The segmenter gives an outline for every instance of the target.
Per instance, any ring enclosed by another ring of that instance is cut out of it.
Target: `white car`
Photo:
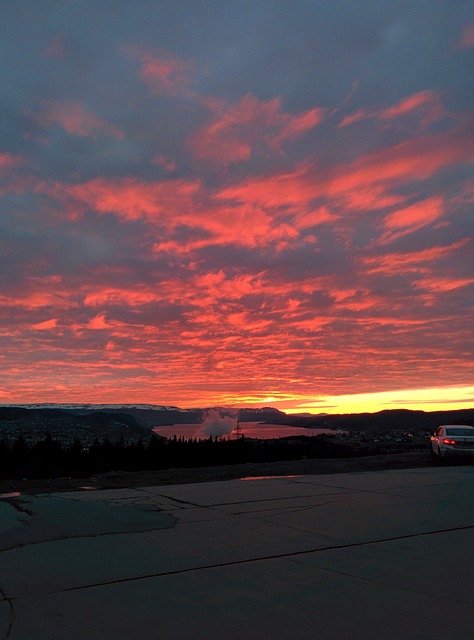
[[[431,453],[442,461],[450,457],[474,456],[474,427],[465,425],[441,425],[431,437]]]

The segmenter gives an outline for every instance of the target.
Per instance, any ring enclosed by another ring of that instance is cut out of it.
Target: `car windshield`
[[[464,428],[458,427],[460,428],[447,428],[446,430],[446,434],[450,436],[473,436],[474,438],[474,428]]]

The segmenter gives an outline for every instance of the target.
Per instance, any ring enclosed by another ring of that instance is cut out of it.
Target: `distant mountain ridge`
[[[419,410],[397,409],[390,409],[372,413],[348,414],[327,414],[308,416],[286,416],[283,421],[277,423],[298,427],[350,430],[356,431],[373,430],[424,430],[433,431],[442,424],[462,424],[474,426],[474,409],[449,410],[426,412]]]
[[[209,410],[216,411],[223,415],[232,416],[242,422],[263,422],[312,429],[327,429],[361,431],[374,430],[427,430],[432,431],[441,424],[465,424],[474,426],[474,409],[469,409],[427,412],[402,409],[393,409],[372,413],[349,414],[289,415],[273,407],[232,409],[223,407],[197,408],[184,409],[176,406],[143,404],[39,403],[30,404],[0,404],[0,435],[15,423],[17,429],[25,429],[37,431],[58,428],[74,429],[80,428],[98,436],[129,437],[148,437],[153,427],[186,424],[198,424],[204,421]]]
[[[22,410],[30,413],[31,418],[36,414],[46,415],[46,412],[61,412],[68,415],[83,416],[100,413],[110,416],[117,414],[130,416],[143,428],[148,429],[152,427],[179,424],[200,424],[210,410],[218,411],[224,415],[231,415],[243,422],[283,420],[287,414],[273,407],[233,409],[222,407],[194,408],[184,409],[176,406],[141,404],[101,404],[79,403],[56,404],[52,403],[33,403],[31,404],[4,404],[0,405],[0,421],[10,410]]]

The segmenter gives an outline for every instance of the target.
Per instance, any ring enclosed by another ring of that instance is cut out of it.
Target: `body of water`
[[[292,436],[313,436],[323,434],[340,434],[344,431],[339,431],[324,429],[311,429],[281,425],[265,424],[257,422],[240,422],[240,433],[249,438],[263,439],[267,439]],[[205,439],[210,436],[203,432],[203,428],[201,424],[178,424],[170,426],[158,426],[153,428],[153,432],[157,434],[168,438],[172,438],[176,435],[177,438],[182,437],[186,439],[195,438],[200,438]],[[235,437],[232,433],[226,436],[226,438]]]

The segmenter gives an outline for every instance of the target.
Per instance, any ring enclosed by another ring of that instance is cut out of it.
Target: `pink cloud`
[[[28,291],[28,292],[10,296],[0,295],[0,305],[5,308],[12,307],[16,307],[21,309],[34,310],[41,309],[47,307],[53,307],[56,309],[67,309],[73,307],[78,307],[77,303],[71,295],[69,291],[54,292]]]
[[[374,112],[369,109],[365,108],[361,108],[356,112],[352,114],[345,116],[339,124],[338,127],[341,128],[371,117],[373,117]]]
[[[438,101],[438,97],[432,91],[423,91],[402,99],[400,102],[393,106],[377,112],[379,116],[385,119],[391,119],[403,116],[425,105],[429,102]]]
[[[403,202],[407,199],[407,196],[396,194],[390,191],[383,185],[371,185],[366,188],[362,187],[359,189],[356,188],[344,193],[337,197],[337,202],[347,209],[357,211],[371,211],[394,206]]]
[[[327,169],[315,163],[302,164],[292,172],[261,178],[250,178],[240,183],[223,189],[216,197],[228,200],[257,203],[266,207],[277,207],[300,206],[320,197],[341,198],[349,198],[354,194],[368,193],[375,188],[377,197],[370,208],[375,208],[376,200],[382,197],[392,198],[387,191],[397,186],[428,178],[445,167],[472,162],[473,135],[468,132],[459,130],[445,132],[424,137],[418,137],[373,153],[362,155],[352,163]],[[397,200],[388,199],[382,205],[393,204]]]
[[[301,114],[293,115],[281,111],[281,99],[277,98],[265,102],[247,93],[239,102],[229,106],[217,101],[206,102],[206,105],[213,110],[213,117],[190,138],[189,145],[196,157],[202,159],[225,165],[248,160],[255,150],[270,149],[278,151],[284,142],[301,136],[321,122],[324,110],[315,108]]]
[[[161,182],[147,182],[134,178],[127,178],[115,180],[109,180],[102,178],[97,178],[84,183],[73,185],[61,184],[49,185],[43,184],[40,188],[63,201],[68,207],[72,216],[77,215],[89,207],[100,213],[113,213],[124,219],[133,220],[142,218],[155,219],[161,216],[162,220],[173,226],[175,219],[192,207],[196,193],[201,189],[199,181],[189,182],[178,180],[169,180]]]
[[[168,95],[172,96],[181,95],[186,95],[188,92],[188,88],[194,79],[194,66],[191,61],[181,58],[167,51],[162,50],[152,53],[144,51],[137,47],[127,48],[131,54],[140,61],[140,77],[154,95]]]
[[[176,164],[174,160],[163,154],[156,154],[151,160],[152,164],[160,166],[169,173],[173,173],[176,168]]]
[[[461,48],[468,49],[474,47],[474,23],[471,23],[464,28],[462,32],[461,39]]]
[[[65,38],[64,33],[57,33],[54,37],[44,50],[45,57],[64,59],[66,53]]]
[[[317,209],[300,214],[295,217],[295,226],[299,229],[304,229],[318,225],[333,222],[337,219],[337,216],[331,213],[325,205]]]
[[[5,173],[22,163],[22,159],[20,155],[12,154],[8,152],[0,152],[0,174]]]
[[[377,109],[363,108],[352,114],[345,116],[338,126],[344,127],[363,120],[376,118],[385,121],[391,121],[406,116],[414,114],[420,118],[420,122],[423,127],[427,126],[443,117],[444,111],[438,94],[429,90],[425,90],[404,98],[394,105],[384,109]]]
[[[37,188],[63,201],[72,219],[89,209],[102,213],[112,213],[125,220],[143,219],[165,229],[170,237],[155,242],[155,251],[168,251],[174,253],[186,253],[209,246],[224,244],[233,244],[252,247],[275,243],[277,249],[281,249],[298,236],[298,231],[291,225],[277,220],[262,208],[246,203],[227,207],[217,200],[198,182],[187,182],[183,180],[165,180],[161,182],[147,182],[130,178],[113,181],[99,178],[81,184],[70,185],[60,184],[51,185],[43,184]],[[183,225],[193,229],[201,230],[206,233],[197,239],[185,240],[171,235],[174,230]]]
[[[121,140],[126,136],[123,132],[100,119],[94,114],[86,109],[78,102],[66,102],[62,103],[47,104],[45,111],[36,118],[42,126],[58,125],[64,128],[69,134],[80,137],[87,137],[95,140],[101,135],[109,135]]]
[[[99,313],[86,324],[88,329],[97,330],[108,329],[112,327],[107,321],[105,317],[105,313]]]
[[[128,289],[112,288],[110,287],[99,289],[91,293],[86,294],[84,298],[84,305],[94,307],[116,304],[133,307],[149,304],[159,299],[159,295],[157,291],[149,289],[145,286],[138,287],[140,288]]]
[[[460,278],[445,276],[435,276],[423,279],[414,283],[414,286],[419,289],[423,289],[433,293],[444,293],[456,290],[470,285],[474,283],[474,278]]]
[[[57,327],[58,322],[57,318],[53,318],[49,320],[48,320],[38,323],[32,325],[31,328],[34,330],[40,331],[53,329]]]
[[[270,146],[279,149],[282,143],[287,140],[295,139],[303,135],[308,131],[320,124],[324,116],[325,110],[317,107],[298,115],[292,116],[289,114],[282,114],[282,120],[287,120],[282,126],[281,131],[270,142]]]
[[[457,253],[471,243],[470,239],[466,238],[458,242],[445,246],[435,246],[427,249],[414,252],[399,252],[367,257],[361,261],[365,266],[368,273],[372,274],[381,272],[389,274],[413,272],[426,272],[430,263],[439,261]]]
[[[438,197],[433,197],[396,211],[388,215],[384,218],[383,225],[385,232],[378,242],[383,244],[394,241],[400,237],[418,230],[432,223],[438,219],[443,215],[444,211],[442,198]]]

